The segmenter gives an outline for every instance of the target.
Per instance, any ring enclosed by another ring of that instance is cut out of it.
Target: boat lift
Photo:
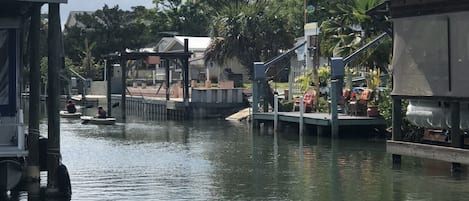
[[[66,0],[9,0],[0,2],[0,131],[0,189],[0,195],[16,187],[23,177],[28,185],[28,197],[40,197],[40,170],[47,171],[47,183],[46,196],[71,196],[70,180],[65,166],[61,162],[60,147],[59,96],[60,83],[59,78],[59,72],[63,64],[63,48],[59,4],[68,2]],[[39,139],[39,111],[40,95],[40,35],[41,7],[47,3],[49,8],[48,21],[48,91],[47,98],[48,132],[47,139]],[[29,69],[29,101],[28,132],[25,131],[24,112],[21,102],[21,90],[24,83],[25,72],[21,69]],[[25,62],[24,55],[28,55],[29,60]],[[24,44],[28,44],[28,48],[23,48]],[[40,144],[45,145],[41,149]]]

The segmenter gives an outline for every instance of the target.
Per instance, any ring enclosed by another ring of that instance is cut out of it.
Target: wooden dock
[[[301,123],[301,116],[300,112],[277,112],[278,120],[278,124],[287,123],[295,123],[307,125],[310,125],[322,128],[332,126],[331,114],[327,113],[303,113],[303,119]],[[339,127],[361,127],[365,126],[374,127],[380,127],[384,128],[386,124],[385,120],[381,117],[354,116],[342,114],[338,114],[338,123]],[[256,113],[252,114],[252,119],[254,124],[258,124],[262,122],[274,122],[276,116],[274,112],[268,112],[264,113]]]

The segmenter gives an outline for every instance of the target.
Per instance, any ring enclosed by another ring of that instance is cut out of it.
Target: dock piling
[[[299,135],[302,136],[303,136],[304,128],[304,97],[300,97],[300,104],[299,108],[300,112],[299,123]]]
[[[338,85],[339,81],[335,79],[333,80],[331,80],[331,107],[330,105],[331,111],[331,137],[334,138],[338,138],[339,131],[339,127],[337,103]]]
[[[278,130],[278,95],[275,95],[274,98],[274,132],[277,132]]]

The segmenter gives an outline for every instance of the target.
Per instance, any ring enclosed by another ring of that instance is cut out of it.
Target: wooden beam
[[[166,100],[170,100],[171,81],[172,78],[170,76],[169,64],[169,60],[168,59],[164,59],[166,60],[163,60],[163,66],[165,69],[165,74],[166,80],[165,78],[166,86]]]
[[[48,90],[47,103],[48,125],[48,150],[47,148],[48,180],[47,185],[48,189],[57,189],[58,187],[56,173],[60,158],[60,131],[59,108],[59,88],[60,90],[59,72],[62,68],[63,60],[63,55],[61,52],[62,45],[60,44],[61,40],[61,30],[59,4],[53,3],[49,5],[49,13],[48,46]]]
[[[126,98],[127,86],[126,82],[127,72],[127,60],[123,58],[122,57],[120,61],[121,71],[121,78],[122,76],[121,83],[122,88],[121,95],[121,105],[120,103],[121,109],[121,116],[124,122],[125,122],[126,118]]]
[[[456,148],[462,148],[464,145],[464,140],[462,135],[461,134],[462,132],[460,128],[460,103],[458,102],[454,102],[452,103],[451,104],[451,145]]]
[[[388,153],[422,158],[437,160],[455,163],[469,164],[469,150],[465,149],[451,147],[447,147],[434,145],[430,145],[418,143],[407,142],[388,140],[386,149]]]
[[[30,79],[29,114],[28,135],[27,142],[29,151],[27,172],[29,181],[37,185],[30,185],[36,187],[30,189],[28,192],[34,196],[39,194],[40,169],[39,152],[39,142],[40,110],[39,106],[40,98],[40,59],[41,61],[39,43],[40,33],[40,20],[41,4],[32,6],[31,11],[31,23],[29,33],[29,53],[30,57],[29,59],[30,73],[29,77]]]
[[[391,16],[392,18],[409,17],[416,16],[437,14],[454,12],[467,11],[469,10],[469,0],[424,0],[426,1],[418,0],[391,0],[390,8]]]

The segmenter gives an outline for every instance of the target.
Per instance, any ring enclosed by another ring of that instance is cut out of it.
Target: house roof
[[[156,49],[160,52],[168,52],[178,50],[183,50],[184,46],[184,39],[188,39],[189,44],[189,51],[205,51],[206,49],[209,45],[211,41],[211,37],[202,37],[180,36],[175,36],[173,37],[165,37],[160,40],[156,46]]]
[[[174,37],[180,44],[184,44],[184,40],[187,39],[188,39],[189,45],[189,50],[199,50],[203,51],[209,46],[212,39],[209,37],[200,37],[182,36],[176,36]]]
[[[6,0],[9,1],[25,2],[33,2],[48,3],[66,3],[69,1],[67,0]]]
[[[76,19],[76,16],[84,14],[90,14],[90,15],[94,13],[93,11],[70,11],[70,12],[65,24],[65,27],[70,27],[77,26],[83,28],[85,27],[85,25]]]

